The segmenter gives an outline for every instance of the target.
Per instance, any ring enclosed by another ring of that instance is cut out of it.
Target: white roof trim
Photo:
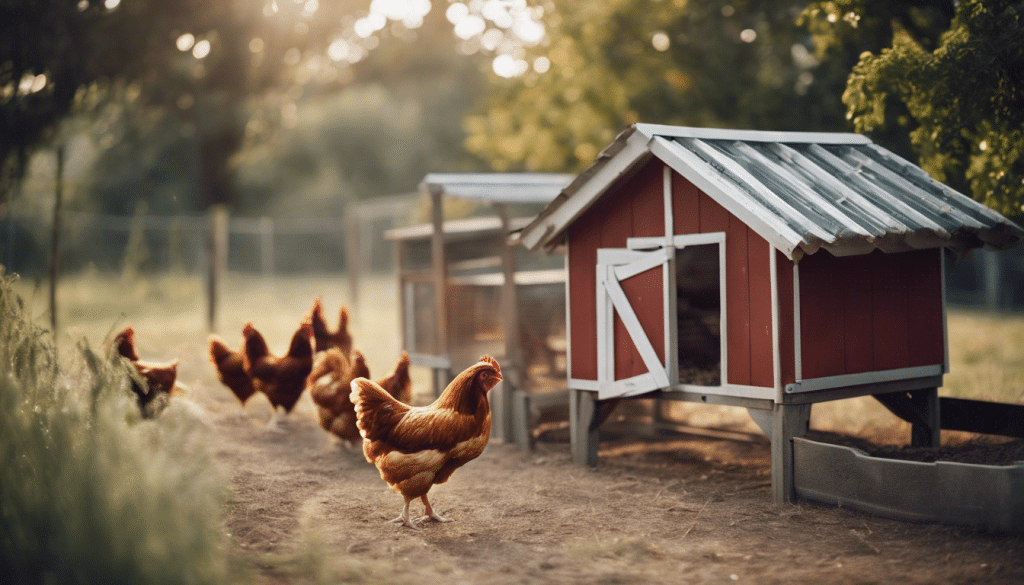
[[[626,137],[626,146],[610,158],[593,176],[589,177],[571,197],[566,198],[564,192],[552,203],[560,205],[549,215],[539,217],[522,232],[521,240],[528,249],[536,249],[539,245],[548,243],[549,237],[555,236],[582,215],[601,195],[615,184],[618,178],[629,171],[648,156],[647,140],[641,135],[634,133]]]
[[[741,130],[725,129],[697,128],[650,124],[635,124],[636,130],[650,139],[656,136],[661,136],[671,138],[691,138],[715,140],[732,140],[762,142],[805,143],[859,145],[866,145],[872,143],[869,138],[863,135],[852,133],[827,133]]]

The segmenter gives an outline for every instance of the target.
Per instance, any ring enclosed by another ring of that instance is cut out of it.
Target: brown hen
[[[321,298],[316,298],[309,319],[312,326],[316,352],[321,352],[333,347],[341,350],[347,358],[351,352],[353,344],[352,338],[348,330],[348,311],[344,306],[340,309],[338,330],[332,332],[328,327],[324,319]]]
[[[458,375],[435,402],[426,407],[413,407],[395,399],[376,383],[363,377],[352,381],[351,399],[354,404],[366,459],[377,467],[383,480],[406,500],[402,514],[392,521],[414,528],[428,520],[443,522],[450,521],[434,512],[426,496],[433,485],[446,482],[454,471],[483,452],[490,435],[491,417],[487,394],[502,378],[498,363],[488,355]],[[409,502],[420,497],[425,509],[425,516],[415,521],[409,521]]]
[[[118,355],[127,359],[139,374],[141,382],[133,377],[130,382],[131,389],[135,396],[143,416],[150,418],[157,415],[167,406],[171,392],[175,389],[178,359],[164,363],[151,362],[140,360],[134,341],[134,331],[132,327],[127,327],[115,336],[113,343]]]
[[[244,354],[240,351],[234,351],[229,348],[223,339],[216,335],[211,334],[208,339],[210,359],[216,369],[219,380],[232,391],[242,405],[242,413],[244,416],[246,402],[256,391],[250,378],[244,368]]]
[[[243,369],[249,376],[256,391],[261,392],[266,395],[274,409],[274,414],[267,426],[272,429],[277,429],[278,407],[283,408],[286,415],[291,412],[304,390],[307,377],[311,371],[312,363],[311,326],[304,322],[292,337],[287,354],[281,357],[274,356],[269,350],[263,337],[251,324],[247,324],[243,330],[244,342]]]
[[[364,357],[359,351],[353,351],[349,360],[339,348],[331,348],[315,355],[313,368],[306,381],[311,397],[317,408],[318,420],[321,427],[351,445],[356,444],[360,439],[356,421],[354,408],[349,398],[351,381],[356,378],[370,376]]]

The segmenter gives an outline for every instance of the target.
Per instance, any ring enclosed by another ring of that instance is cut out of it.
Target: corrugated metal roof
[[[550,203],[576,176],[569,174],[540,173],[430,173],[421,181],[421,188],[447,196],[511,204]]]
[[[654,155],[685,177],[793,259],[824,248],[837,255],[862,254],[876,248],[891,252],[921,248],[950,247],[960,253],[981,246],[1001,249],[1016,245],[1024,236],[1024,230],[991,209],[931,178],[919,167],[878,146],[862,135],[846,134],[737,131],[646,125],[637,125],[624,132],[599,160],[579,177],[525,229],[522,238],[527,246],[551,245],[567,226],[619,179]]]

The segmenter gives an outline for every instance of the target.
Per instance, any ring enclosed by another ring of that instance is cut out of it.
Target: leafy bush
[[[156,421],[143,421],[127,390],[124,367],[100,356],[83,341],[65,367],[60,365],[49,333],[31,323],[11,286],[14,280],[0,269],[0,583],[204,584],[227,581],[226,545],[219,529],[224,489],[201,442],[202,427],[185,408],[170,408]]]

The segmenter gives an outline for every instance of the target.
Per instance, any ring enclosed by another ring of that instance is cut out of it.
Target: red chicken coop
[[[911,420],[915,444],[928,445],[937,440],[939,428],[973,426],[951,406],[942,417],[937,392],[948,369],[944,293],[944,248],[961,254],[978,247],[1004,249],[1021,241],[1024,231],[1001,215],[930,178],[923,170],[856,134],[737,131],[635,124],[625,131],[520,233],[526,248],[565,251],[567,266],[567,378],[570,397],[570,432],[573,457],[580,464],[597,464],[598,408],[602,401],[642,396],[745,407],[771,440],[773,500],[793,500],[793,437],[805,433],[812,403],[869,395]],[[1005,418],[988,408],[983,419]]]
[[[394,242],[398,275],[400,323],[403,347],[409,352],[411,364],[432,369],[435,397],[459,371],[475,363],[482,354],[490,354],[499,361],[505,381],[492,391],[494,437],[508,441],[529,441],[527,436],[514,437],[513,427],[516,405],[523,409],[525,402],[515,396],[540,389],[564,388],[565,318],[565,275],[563,258],[530,253],[520,246],[512,233],[523,227],[573,179],[572,175],[540,173],[470,173],[462,174],[428,174],[418,187],[429,204],[431,222],[387,231],[386,238]],[[446,219],[446,214],[467,216],[459,219]]]

